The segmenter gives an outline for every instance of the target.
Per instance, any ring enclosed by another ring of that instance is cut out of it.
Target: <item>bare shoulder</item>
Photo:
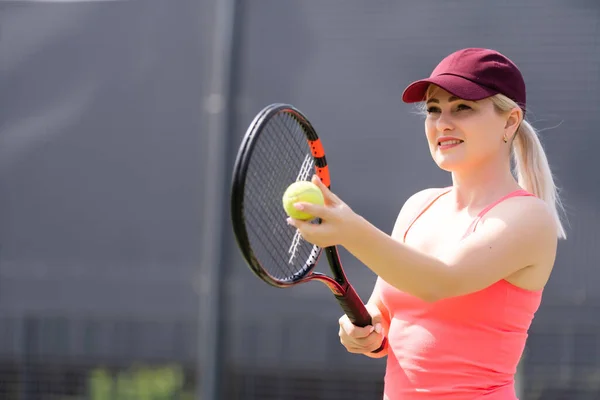
[[[558,228],[555,218],[549,205],[539,198],[529,196],[527,197],[513,197],[498,204],[485,215],[472,238],[468,258],[482,264],[487,262],[490,271],[498,270],[498,275],[494,279],[501,277],[515,285],[528,290],[538,290],[544,287],[548,280],[556,259],[558,243]]]
[[[516,197],[505,200],[490,210],[483,219],[481,225],[477,230],[481,230],[481,234],[488,237],[491,241],[496,243],[503,242],[507,247],[507,251],[527,255],[526,265],[541,265],[551,266],[555,259],[558,241],[558,228],[550,208],[542,199],[531,197]]]
[[[407,208],[409,209],[412,207],[420,207],[427,201],[443,191],[448,190],[445,188],[426,188],[415,193],[408,198],[404,204],[403,209]]]
[[[397,231],[406,229],[412,220],[429,201],[433,200],[435,196],[441,193],[446,188],[426,188],[415,193],[406,200],[400,210],[395,223],[394,229],[394,233],[397,233]]]
[[[522,230],[541,233],[549,231],[555,234],[549,237],[556,236],[557,230],[556,222],[550,208],[547,203],[537,197],[529,196],[520,196],[508,199],[498,204],[488,212],[482,221],[483,225],[494,223],[501,223],[506,224],[506,230]]]

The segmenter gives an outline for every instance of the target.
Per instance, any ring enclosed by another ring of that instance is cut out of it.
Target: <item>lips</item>
[[[445,139],[443,140],[439,140],[438,142],[438,146],[442,146],[457,145],[463,143],[463,140],[457,139]]]
[[[446,136],[442,136],[438,138],[438,149],[442,151],[448,150],[458,146],[464,142],[464,141],[455,137]]]
[[[440,136],[438,139],[438,146],[448,146],[458,144],[460,144],[465,141],[463,140],[453,136]]]

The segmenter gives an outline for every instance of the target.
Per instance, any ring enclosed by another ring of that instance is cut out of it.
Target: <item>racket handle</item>
[[[335,295],[341,307],[352,323],[357,326],[362,327],[368,326],[372,324],[372,319],[364,304],[355,290],[352,285],[348,284],[345,294],[339,296]],[[384,337],[380,347],[371,353],[377,353],[381,351],[386,347],[387,339]]]
[[[369,326],[372,322],[371,317],[362,301],[352,285],[348,284],[346,292],[342,295],[335,295],[341,307],[352,323],[357,326],[362,327]]]

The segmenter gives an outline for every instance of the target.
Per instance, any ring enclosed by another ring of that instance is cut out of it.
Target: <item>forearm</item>
[[[440,290],[449,283],[451,278],[450,271],[444,263],[437,259],[409,247],[397,241],[371,224],[362,217],[357,216],[349,233],[342,244],[346,249],[386,282],[397,289],[427,301],[432,301],[438,298]]]

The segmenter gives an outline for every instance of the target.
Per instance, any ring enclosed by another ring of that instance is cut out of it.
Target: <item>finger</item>
[[[359,347],[348,346],[344,346],[348,352],[355,354],[363,354],[367,352],[369,350],[358,348]]]
[[[364,341],[368,339],[360,339],[354,338],[346,333],[340,325],[340,327],[338,334],[340,339],[340,341],[345,347],[349,347],[362,348],[371,344],[372,343],[365,343]]]
[[[331,213],[327,206],[319,205],[306,202],[296,202],[293,207],[298,210],[304,212],[315,217],[322,218],[320,219],[327,220]]]
[[[351,346],[345,346],[348,352],[356,354],[362,354],[369,351],[369,350],[363,348]]]
[[[369,336],[369,337],[362,339],[358,339],[352,344],[358,347],[360,347],[370,351],[378,348],[383,340],[383,336],[379,334],[374,333]]]
[[[374,325],[374,332],[379,333],[377,334],[382,334],[383,332],[383,328],[381,323],[378,323]]]
[[[317,230],[321,227],[317,224],[313,224],[308,221],[301,220],[295,219],[288,217],[287,222],[290,225],[296,228],[302,239],[310,242],[312,237],[313,239],[317,235],[318,237],[318,232]]]
[[[367,310],[371,316],[372,320],[372,325],[374,326],[374,330],[375,332],[385,334],[382,322],[382,315],[380,309],[374,304],[370,303],[366,305]]]
[[[342,324],[342,328],[346,333],[349,336],[356,339],[365,338],[369,336],[373,332],[374,328],[373,326],[360,327],[353,324],[348,320],[344,320]]]
[[[318,175],[314,174],[311,179],[312,183],[316,185],[324,192],[329,191],[329,188],[323,183],[321,179]]]
[[[303,232],[306,233],[308,229],[309,231],[312,225],[309,221],[307,221],[301,220],[288,217],[286,221],[290,225],[296,228],[300,231],[301,235]]]
[[[364,342],[356,343],[351,341],[347,341],[341,340],[342,345],[350,351],[361,353],[370,352],[377,350],[381,345],[383,341],[383,337],[379,335],[375,335],[371,338],[369,338],[368,342]]]
[[[373,352],[381,347],[385,338],[384,336],[379,336],[377,341],[373,342],[375,343],[369,347],[369,352]]]
[[[337,204],[341,201],[340,200],[321,180],[318,176],[319,175],[314,174],[312,178],[312,183],[318,186],[323,194],[324,197],[326,201],[326,203],[333,204]]]
[[[345,334],[344,336],[349,338],[348,340],[353,342],[354,343],[359,346],[367,347],[378,341],[382,334],[374,332],[370,333],[367,337],[360,337],[360,338]]]

